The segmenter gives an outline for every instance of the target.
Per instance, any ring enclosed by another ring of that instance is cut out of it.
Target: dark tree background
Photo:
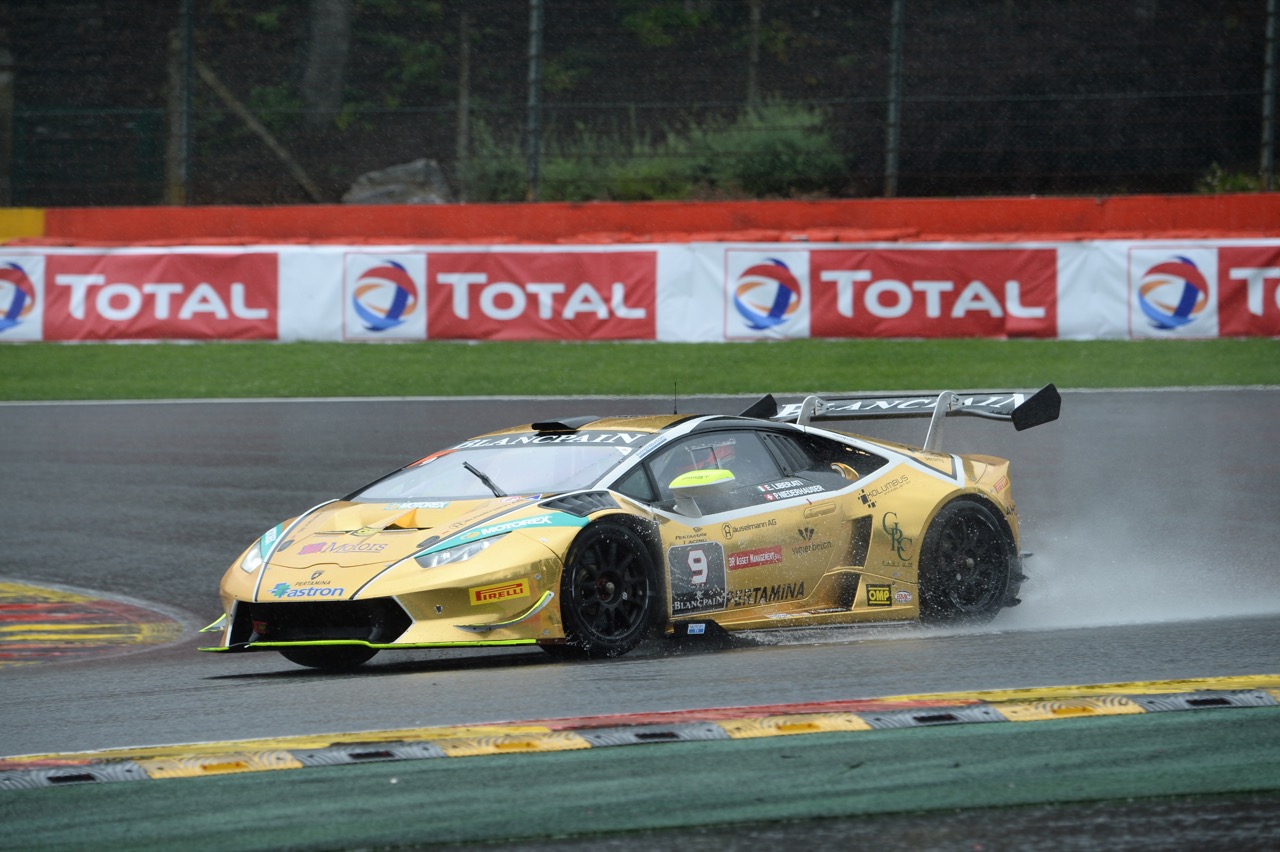
[[[906,0],[899,195],[1183,192],[1255,188],[1261,135],[1266,0]],[[309,176],[322,200],[336,201],[363,172],[425,157],[438,161],[457,194],[488,159],[518,165],[526,118],[530,0],[190,0],[192,55],[263,128],[256,131],[193,70],[188,203],[306,203],[313,200],[286,161]],[[883,193],[892,0],[821,2],[770,0],[544,0],[543,138],[579,155],[583,172],[591,169],[590,148],[646,150],[671,134],[734,120],[752,99],[814,110],[843,164],[839,179],[825,179],[821,194],[871,197]],[[171,36],[180,26],[181,0],[6,0],[0,8],[0,44],[12,58],[12,106],[1,125],[0,169],[9,176],[10,205],[157,205],[166,199],[165,151],[170,132]],[[459,98],[468,106],[464,151],[459,149]]]

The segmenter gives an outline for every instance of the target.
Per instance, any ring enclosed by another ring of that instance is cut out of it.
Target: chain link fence
[[[435,188],[448,201],[556,200],[1164,193],[1255,190],[1267,186],[1268,21],[1276,0],[1120,0],[1108,4],[1079,0],[875,0],[865,3],[765,0],[243,0],[9,0],[0,11],[0,99],[0,201],[13,206],[338,203],[363,173],[424,159],[437,166]]]

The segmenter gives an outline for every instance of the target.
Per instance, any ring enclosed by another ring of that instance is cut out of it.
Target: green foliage
[[[634,7],[622,17],[623,26],[635,33],[641,44],[649,48],[671,47],[691,39],[710,19],[709,7],[691,4],[682,0],[670,0],[654,3],[647,0],[629,0],[627,6]]]
[[[742,194],[753,197],[810,194],[829,194],[839,189],[846,172],[839,149],[826,127],[827,117],[823,111],[809,106],[790,104],[779,99],[771,99],[761,104],[747,109],[731,124],[702,131],[700,140],[707,170],[714,185],[730,194]]]
[[[682,130],[669,130],[662,138],[634,137],[629,133],[597,130],[578,124],[569,132],[549,132],[540,163],[540,195],[543,200],[683,200],[701,197],[783,197],[836,194],[846,176],[845,161],[827,127],[823,110],[772,99],[729,120],[712,119],[702,125],[692,124]],[[475,200],[512,201],[524,198],[524,163],[519,139],[498,140],[486,126],[478,125],[467,175],[469,197]]]
[[[1210,167],[1206,174],[1198,181],[1196,188],[1198,192],[1205,194],[1235,193],[1242,192],[1255,192],[1260,190],[1261,184],[1257,175],[1241,171],[1227,172],[1215,161]]]
[[[471,154],[459,178],[465,186],[468,200],[474,202],[499,202],[524,200],[526,185],[525,166],[519,138],[499,139],[485,121],[476,118],[471,125]]]
[[[282,19],[287,10],[282,6],[277,5],[261,8],[252,15],[252,19],[259,29],[266,33],[276,33],[280,31],[282,24]]]
[[[252,114],[275,135],[280,136],[292,130],[302,112],[303,107],[300,95],[295,86],[283,83],[279,84],[256,86],[250,91],[247,106]]]

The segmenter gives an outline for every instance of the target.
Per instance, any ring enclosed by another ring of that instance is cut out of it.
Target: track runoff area
[[[61,848],[182,845],[185,849],[294,848],[548,840],[556,850],[590,835],[671,842],[735,831],[780,831],[790,840],[836,831],[844,842],[856,830],[882,842],[906,827],[939,835],[962,809],[1001,808],[967,831],[1008,840],[1040,834],[1043,821],[1077,833],[1085,802],[1122,813],[1127,823],[1158,820],[1171,806],[1184,825],[1211,822],[1216,839],[1280,840],[1280,761],[1274,760],[1274,732],[1280,721],[1280,675],[905,696],[811,704],[744,707],[441,728],[421,728],[0,758],[0,817],[12,833]]]

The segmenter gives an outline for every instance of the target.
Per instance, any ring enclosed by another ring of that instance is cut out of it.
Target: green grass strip
[[[1194,341],[805,340],[733,344],[495,342],[478,344],[436,341],[417,344],[375,345],[327,343],[224,343],[139,345],[31,343],[0,346],[0,400],[75,400],[257,397],[670,395],[735,394],[877,390],[1034,388],[1051,381],[1064,388],[1152,387],[1230,385],[1280,385],[1280,339],[1255,338]]]

